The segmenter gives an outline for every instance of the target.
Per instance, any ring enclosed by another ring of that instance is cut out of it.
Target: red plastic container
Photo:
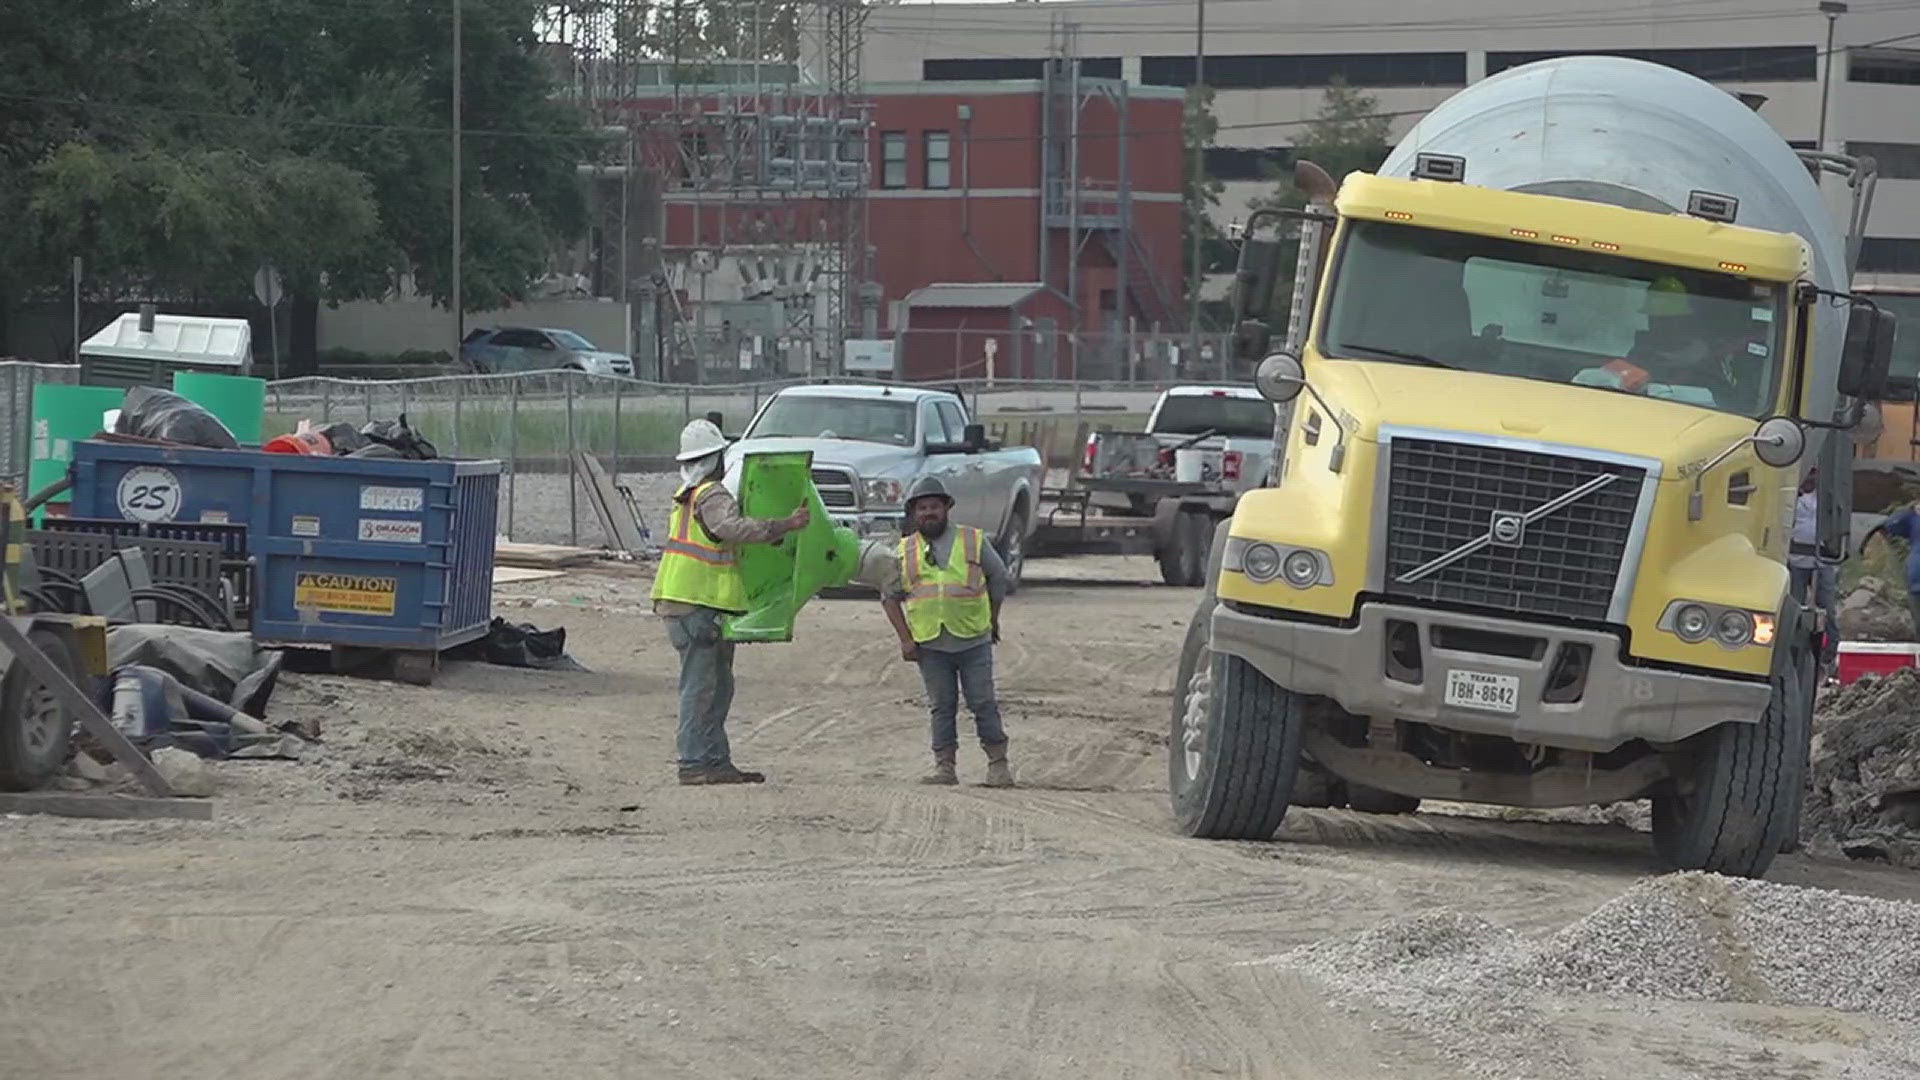
[[[332,447],[329,439],[317,430],[310,430],[280,436],[267,442],[262,448],[265,452],[322,456],[331,456]]]
[[[1842,642],[1838,651],[1838,679],[1843,684],[1850,683],[1867,674],[1883,675],[1902,668],[1920,666],[1920,643],[1906,642],[1877,643],[1872,642]]]

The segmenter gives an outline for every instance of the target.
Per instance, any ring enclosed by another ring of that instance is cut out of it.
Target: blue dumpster
[[[489,625],[500,462],[324,457],[82,441],[74,444],[72,513],[77,517],[246,524],[256,586],[252,632],[262,642],[307,643],[433,653],[485,635]]]

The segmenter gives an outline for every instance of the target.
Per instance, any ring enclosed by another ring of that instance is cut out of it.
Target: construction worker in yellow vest
[[[938,477],[923,477],[910,488],[906,505],[910,530],[900,541],[898,559],[881,590],[887,617],[898,635],[903,659],[918,663],[929,700],[934,768],[920,780],[923,784],[956,785],[957,711],[962,694],[975,720],[976,732],[987,759],[986,787],[1010,787],[1015,783],[1007,758],[1007,739],[998,709],[993,678],[993,645],[999,641],[999,613],[1008,583],[1006,566],[980,529],[949,522],[953,500]]]
[[[732,762],[725,727],[735,687],[733,675],[734,643],[722,639],[722,618],[746,611],[745,587],[735,560],[735,549],[744,544],[769,543],[808,524],[811,515],[806,503],[785,519],[754,519],[743,516],[737,502],[720,481],[726,438],[708,419],[697,419],[683,429],[680,440],[681,485],[674,497],[668,530],[652,593],[655,614],[665,618],[669,637],[680,658],[678,737],[679,783],[686,785],[761,783],[765,775],[739,769]]]

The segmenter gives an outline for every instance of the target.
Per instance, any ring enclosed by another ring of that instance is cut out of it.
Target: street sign
[[[253,280],[254,293],[258,301],[264,306],[272,308],[280,302],[284,294],[282,284],[278,274],[270,267],[261,267],[256,273]]]

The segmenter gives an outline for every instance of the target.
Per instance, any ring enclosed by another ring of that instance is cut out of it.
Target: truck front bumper
[[[1357,626],[1328,626],[1229,608],[1224,602],[1213,610],[1211,648],[1244,659],[1278,685],[1300,693],[1330,698],[1355,715],[1413,721],[1448,729],[1577,750],[1604,752],[1632,739],[1671,744],[1727,721],[1756,722],[1770,700],[1770,686],[1752,681],[1633,667],[1622,661],[1620,640],[1615,634],[1379,603],[1363,604]],[[1452,671],[1518,679],[1517,707],[1510,713],[1447,703],[1447,687]],[[1549,676],[1563,647],[1587,647],[1584,683],[1570,701],[1564,689],[1548,701]],[[1395,678],[1387,660],[1390,629],[1403,655],[1410,639],[1421,659],[1411,678]]]
[[[898,539],[902,534],[903,511],[861,511],[857,512],[829,510],[829,516],[835,525],[847,528],[861,539]]]

